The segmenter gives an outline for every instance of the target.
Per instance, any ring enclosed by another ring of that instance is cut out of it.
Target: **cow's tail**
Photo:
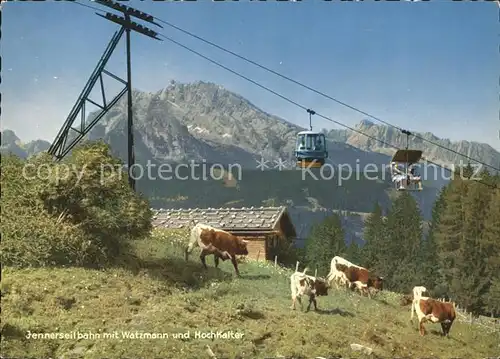
[[[334,267],[336,270],[336,266],[335,268],[337,262],[336,261],[336,257],[334,257],[331,262],[331,267],[330,271],[327,276],[326,278],[329,283],[331,283],[333,281],[334,275]]]
[[[194,247],[198,242],[198,232],[196,228],[194,227],[191,229],[190,240],[186,248],[185,249],[185,259],[187,262],[189,254],[191,253]],[[194,220],[191,221],[194,222]]]
[[[331,284],[335,278],[336,277],[336,273],[334,272],[333,268],[332,268],[326,277],[327,282]]]

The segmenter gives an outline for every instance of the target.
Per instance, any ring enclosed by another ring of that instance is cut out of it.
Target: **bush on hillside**
[[[152,213],[147,202],[139,195],[129,190],[126,173],[121,172],[121,163],[111,156],[109,147],[101,142],[84,144],[74,149],[71,155],[61,163],[55,163],[47,153],[25,160],[12,155],[3,156],[1,165],[2,177],[2,220],[1,224],[2,238],[1,259],[4,264],[15,266],[43,266],[56,265],[103,266],[111,263],[121,254],[127,252],[129,240],[144,237],[150,233]]]

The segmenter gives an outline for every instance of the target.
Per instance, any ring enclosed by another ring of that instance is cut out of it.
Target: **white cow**
[[[307,309],[308,312],[312,303],[314,306],[316,311],[317,309],[316,296],[324,296],[328,295],[328,283],[322,279],[311,276],[305,274],[309,268],[305,268],[303,272],[296,272],[292,274],[290,278],[291,284],[291,292],[292,302],[291,309],[295,309],[296,301],[298,300],[301,306],[301,310],[303,309],[303,305],[301,299],[304,295],[309,297],[309,303]]]

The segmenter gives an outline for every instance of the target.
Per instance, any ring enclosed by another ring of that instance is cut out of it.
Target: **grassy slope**
[[[291,312],[290,307],[289,271],[273,268],[267,264],[241,263],[242,279],[234,279],[231,263],[222,263],[220,271],[213,268],[213,259],[209,259],[210,270],[204,271],[199,264],[197,252],[192,255],[192,261],[184,262],[180,247],[155,240],[149,240],[136,244],[141,268],[130,269],[118,268],[101,271],[78,269],[33,269],[17,270],[9,268],[2,269],[2,355],[10,357],[46,357],[75,356],[89,358],[141,357],[146,358],[208,358],[204,345],[209,344],[219,359],[224,357],[259,358],[293,354],[308,358],[333,355],[356,357],[349,347],[352,342],[372,347],[376,355],[388,357],[404,356],[449,358],[453,357],[476,358],[498,355],[500,335],[458,322],[453,325],[450,339],[443,338],[432,332],[440,329],[439,325],[427,325],[429,335],[424,339],[418,335],[415,324],[409,323],[409,307],[399,307],[396,293],[385,293],[372,300],[350,293],[334,291],[327,297],[320,297],[318,301],[321,312]],[[243,339],[216,340],[188,339],[122,339],[120,333],[118,339],[72,340],[22,339],[28,329],[34,332],[69,332],[73,330],[96,333],[118,331],[175,332],[231,330],[244,333]]]

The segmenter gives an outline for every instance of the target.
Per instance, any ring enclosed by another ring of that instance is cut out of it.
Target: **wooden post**
[[[274,266],[276,269],[277,265],[277,256],[276,254],[274,261]]]
[[[472,325],[473,320],[472,311],[468,314],[470,314],[469,317],[470,317],[469,320]]]
[[[260,250],[259,250],[257,255],[257,259],[256,259],[258,262],[260,255]]]
[[[315,269],[315,273],[314,277],[317,277],[317,268]]]
[[[296,262],[296,267],[295,271],[298,272],[299,265],[299,261]]]

